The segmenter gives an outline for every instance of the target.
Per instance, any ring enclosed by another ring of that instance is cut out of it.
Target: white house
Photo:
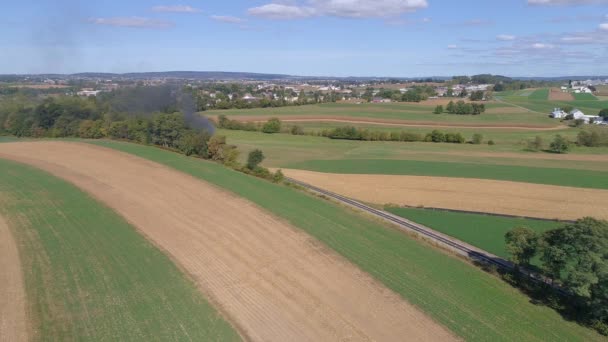
[[[553,112],[550,115],[551,118],[561,119],[562,118],[566,118],[564,117],[568,114],[565,112],[560,108],[554,108]]]
[[[580,119],[584,120],[584,119],[586,116],[583,112],[578,109],[575,109],[570,112],[574,120],[578,120]]]
[[[601,117],[596,115],[586,115],[581,111],[577,109],[575,109],[569,114],[572,114],[574,120],[583,120],[584,124],[588,124],[592,122],[598,122],[602,121]]]

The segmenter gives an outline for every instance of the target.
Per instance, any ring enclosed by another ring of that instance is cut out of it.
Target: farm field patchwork
[[[450,209],[550,219],[575,220],[585,216],[592,216],[604,219],[608,219],[604,204],[608,199],[608,190],[588,189],[477,179],[418,176],[390,175],[324,173],[303,170],[283,169],[283,173],[288,177],[349,197],[365,202],[383,205],[390,204],[401,206],[426,207]]]
[[[276,134],[272,135],[254,132],[219,130],[218,134],[225,135],[231,144],[236,144],[244,152],[258,148],[262,149],[267,157],[263,164],[270,167],[287,167],[294,164],[315,160],[347,160],[351,159],[396,160],[412,160],[469,163],[500,165],[513,165],[531,167],[574,169],[608,171],[608,148],[574,148],[572,153],[562,155],[540,152],[536,153],[523,151],[523,145],[499,144],[494,146],[465,144],[443,144],[427,143],[373,142],[338,140],[332,140],[324,137],[302,136],[297,136],[285,134]],[[486,137],[492,139],[492,135]]]
[[[478,214],[450,212],[429,209],[415,208],[407,208],[391,207],[389,206],[384,209],[394,214],[424,225],[438,231],[451,236],[475,246],[483,249],[503,258],[508,258],[508,254],[506,251],[504,237],[507,232],[513,228],[524,226],[530,228],[539,233],[559,227],[562,223],[554,221],[545,221],[520,218],[512,218]]]
[[[206,301],[192,282],[183,275],[173,262],[148,242],[120,217],[73,186],[37,169],[0,159],[0,214],[5,217],[17,242],[24,272],[24,281],[28,300],[26,305],[30,327],[29,336],[32,340],[115,340],[148,341],[154,340],[175,341],[188,339],[201,340],[239,340],[239,335]]]
[[[608,189],[608,172],[553,168],[528,167],[505,165],[496,165],[472,163],[443,162],[435,161],[396,160],[382,159],[377,160],[369,159],[313,160],[300,163],[294,163],[285,167],[290,168],[329,173],[354,174],[405,175],[467,178],[511,181],[586,188]]]
[[[227,189],[252,201],[297,226],[346,257],[412,303],[419,307],[463,338],[472,341],[501,340],[544,340],[548,338],[578,341],[603,339],[597,333],[562,319],[559,314],[545,307],[531,304],[529,299],[501,281],[455,258],[450,257],[398,231],[353,213],[338,206],[290,188],[276,185],[229,170],[221,166],[150,147],[110,141],[95,141],[91,143],[120,150],[164,164]]]
[[[216,110],[201,112],[201,114],[214,117],[221,115],[232,116],[277,117],[294,116],[305,117],[330,117],[392,119],[450,124],[457,123],[461,125],[508,125],[523,124],[534,127],[542,126],[546,127],[557,126],[556,122],[539,113],[531,113],[506,103],[492,102],[486,104],[486,113],[479,115],[432,114],[434,107],[411,103],[393,103],[381,104],[365,103],[361,104],[339,103],[271,108]]]
[[[341,257],[285,222],[272,216],[252,203],[207,183],[168,167],[128,154],[88,144],[49,141],[0,145],[0,155],[20,160],[47,170],[87,191],[119,213],[181,266],[216,306],[221,308],[247,339],[259,341],[289,341],[298,339],[320,341],[349,338],[360,340],[396,340],[405,335],[417,340],[456,340],[449,331]]]

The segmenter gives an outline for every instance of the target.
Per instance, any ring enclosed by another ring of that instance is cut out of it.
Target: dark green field
[[[422,176],[434,176],[490,179],[576,187],[589,188],[608,189],[608,173],[600,171],[515,166],[449,162],[402,160],[313,160],[289,165],[285,168],[290,168],[332,173],[359,174],[417,175]]]
[[[336,205],[291,188],[274,184],[227,169],[220,165],[184,156],[155,148],[124,143],[104,141],[92,141],[98,145],[113,148],[164,164],[224,188],[253,202],[298,227],[341,254],[463,338],[472,341],[534,341],[561,340],[584,341],[602,339],[595,332],[563,319],[559,314],[545,307],[531,304],[529,299],[497,278],[491,276],[461,260],[447,255],[396,230]]]
[[[479,214],[460,213],[418,208],[407,208],[387,207],[386,210],[397,215],[419,223],[456,238],[501,257],[509,258],[505,248],[504,235],[513,228],[525,226],[538,232],[542,232],[559,227],[562,223],[551,221],[532,220],[532,219],[502,217]]]
[[[575,93],[571,95],[573,95],[576,101],[595,101],[599,100],[592,94],[586,93]]]
[[[528,96],[529,99],[534,100],[547,100],[548,98],[549,93],[549,89],[538,89]]]
[[[36,169],[0,159],[0,213],[7,219],[18,243],[28,301],[27,308],[32,330],[32,340],[57,341],[224,341],[239,340],[239,336],[233,329],[204,298],[193,282],[186,278],[170,259],[149,243],[119,216],[70,184]]]

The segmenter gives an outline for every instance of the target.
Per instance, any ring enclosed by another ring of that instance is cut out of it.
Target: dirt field
[[[232,321],[246,337],[256,341],[337,340],[454,340],[454,336],[417,309],[342,258],[313,239],[247,201],[189,176],[149,161],[111,150],[84,144],[60,142],[29,142],[0,144],[0,156],[24,162],[48,171],[75,184],[118,212],[176,261],[194,279],[201,289]]]
[[[0,218],[0,324],[0,342],[16,342],[27,341],[27,326],[25,302],[25,292],[17,246],[14,240],[7,224],[1,216]]]
[[[327,190],[370,203],[430,207],[463,210],[543,218],[572,220],[587,216],[608,219],[608,213],[605,209],[605,204],[608,200],[608,190],[587,189],[490,180],[435,177],[379,175],[330,174],[299,170],[282,170],[286,176],[320,187]]]
[[[549,101],[573,101],[574,99],[572,95],[573,94],[563,92],[559,89],[555,88],[551,88],[549,94],[549,98],[548,96]]]
[[[536,125],[515,125],[511,124],[503,125],[474,124],[442,122],[422,121],[375,118],[371,118],[361,117],[354,119],[342,116],[325,116],[303,115],[283,115],[279,117],[282,122],[335,122],[349,124],[362,124],[388,126],[407,127],[423,127],[446,128],[497,129],[514,129],[539,131],[548,130],[559,130],[567,127],[562,125],[551,127]],[[231,115],[230,119],[243,122],[265,122],[275,116],[269,115],[250,115],[245,116]],[[217,121],[217,116],[210,116],[210,118]]]

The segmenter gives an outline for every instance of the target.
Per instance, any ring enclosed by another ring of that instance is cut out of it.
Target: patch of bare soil
[[[17,246],[8,225],[4,219],[0,216],[0,342],[19,342],[28,340],[26,309],[26,299],[21,266]]]
[[[432,207],[553,219],[573,220],[587,216],[608,219],[608,212],[605,208],[605,204],[608,200],[608,190],[587,189],[492,180],[436,177],[390,175],[331,174],[300,170],[282,170],[286,176],[340,194],[369,203]]]
[[[334,116],[296,115],[281,115],[279,117],[282,122],[292,122],[296,123],[301,122],[333,122],[349,124],[359,124],[389,126],[410,127],[459,128],[484,129],[533,130],[535,131],[552,130],[559,130],[567,127],[561,125],[557,126],[529,125],[523,125],[509,124],[503,125],[460,123],[433,121],[424,121],[406,120],[362,117]],[[234,116],[230,115],[230,119],[243,122],[264,122],[277,115]],[[210,116],[211,119],[217,120],[216,116]]]
[[[434,341],[455,340],[451,333],[350,263],[309,236],[261,209],[254,204],[200,180],[161,165],[121,152],[85,144],[60,142],[1,143],[0,156],[31,164],[69,181],[88,192],[120,214],[169,255],[194,279],[200,288],[231,320],[247,338],[257,341],[415,340]]]
[[[559,89],[555,88],[551,88],[549,92],[549,96],[548,98],[551,102],[551,100],[556,101],[572,101],[575,99],[574,98],[571,93],[563,92]]]

